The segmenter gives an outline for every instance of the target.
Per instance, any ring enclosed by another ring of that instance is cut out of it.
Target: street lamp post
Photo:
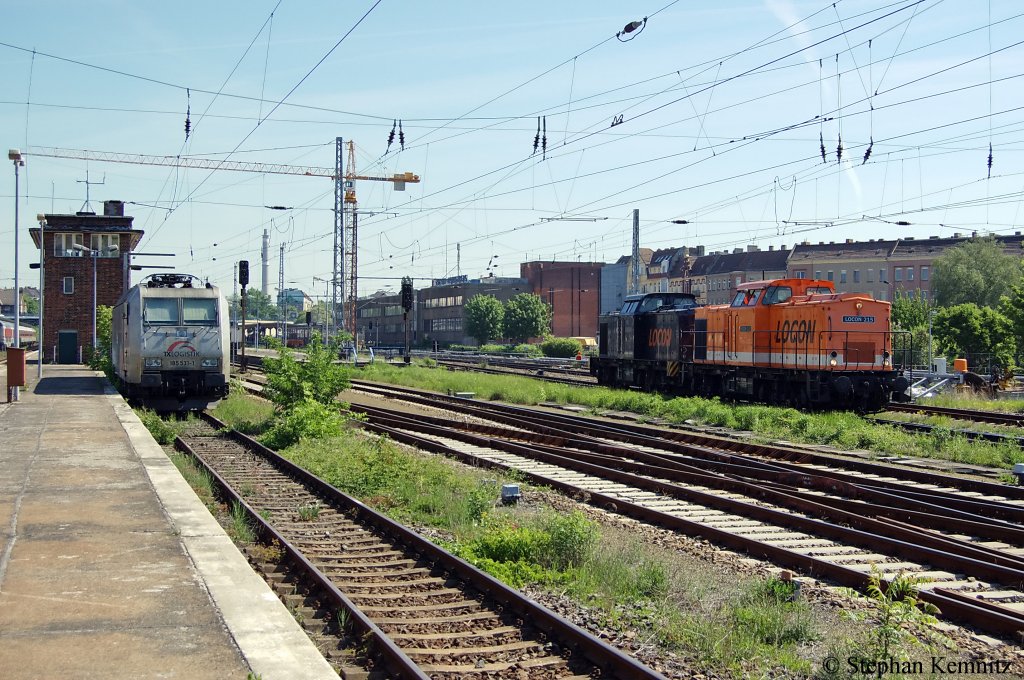
[[[20,348],[20,312],[21,300],[19,284],[19,249],[18,245],[19,223],[19,167],[24,167],[24,161],[19,150],[11,148],[8,155],[14,166],[15,182],[14,203],[15,207],[14,226],[14,327],[13,348]],[[19,387],[12,387],[11,398],[16,402],[19,398]]]
[[[928,372],[929,374],[933,372],[933,358],[932,335],[932,326],[933,318],[937,310],[932,309],[928,311]]]
[[[97,259],[102,252],[79,244],[75,244],[74,249],[82,252],[89,253],[93,261],[92,300],[92,345],[94,352],[98,349],[97,326]],[[112,244],[107,251],[111,252],[116,251],[118,246]]]
[[[40,226],[39,245],[40,249],[39,260],[39,324],[37,342],[38,346],[37,351],[37,379],[42,379],[42,369],[45,353],[44,318],[45,294],[44,255],[45,245],[44,238],[46,222],[45,215],[40,214],[36,216]]]

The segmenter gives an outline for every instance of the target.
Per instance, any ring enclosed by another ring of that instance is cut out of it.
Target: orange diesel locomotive
[[[678,310],[666,305],[641,313],[648,295],[631,305],[628,299],[620,313],[602,317],[599,355],[590,363],[600,383],[810,408],[850,408],[862,411],[878,410],[891,400],[905,401],[909,382],[893,364],[889,304],[858,293],[835,294],[832,282],[802,279],[781,279],[740,284],[732,304]]]

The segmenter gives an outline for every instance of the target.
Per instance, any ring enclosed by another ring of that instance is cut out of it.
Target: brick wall
[[[597,335],[600,295],[600,279],[603,263],[530,262],[521,264],[521,276],[527,280],[531,291],[552,306],[552,334],[557,337],[593,337]]]
[[[45,233],[45,281],[44,334],[43,343],[46,359],[52,362],[59,331],[74,330],[78,332],[78,345],[84,347],[92,345],[93,323],[93,257],[86,253],[80,257],[54,257],[53,252],[53,233]],[[96,275],[96,305],[113,306],[121,296],[124,286],[123,258],[119,255],[115,257],[95,257]],[[130,237],[126,234],[119,237],[119,252],[128,252]],[[64,277],[72,277],[74,281],[74,293],[64,294]]]

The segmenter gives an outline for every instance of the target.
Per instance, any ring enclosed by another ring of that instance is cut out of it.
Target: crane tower
[[[355,180],[381,181],[392,182],[396,191],[404,191],[406,183],[419,183],[420,177],[410,172],[397,173],[390,177],[368,176],[355,174],[355,152],[354,143],[350,140],[348,144],[347,162],[344,186],[344,203],[346,216],[344,228],[344,241],[342,249],[345,261],[344,272],[344,324],[346,329],[351,332],[355,340],[357,327],[356,323],[358,288],[358,206],[355,188]]]

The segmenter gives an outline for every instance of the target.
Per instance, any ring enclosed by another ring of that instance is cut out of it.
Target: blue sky
[[[358,182],[360,294],[397,286],[397,276],[517,275],[519,261],[538,259],[613,261],[630,250],[632,209],[640,210],[642,246],[654,248],[702,244],[714,250],[836,240],[1017,231],[1024,188],[1020,151],[1024,134],[1023,8],[1010,0],[792,1],[483,3],[475,2],[184,2],[178,3],[98,2],[7,3],[0,38],[0,127],[8,147],[29,151],[20,190],[22,282],[35,283],[27,264],[37,256],[26,233],[38,213],[82,210],[88,170],[93,209],[109,198],[121,199],[146,234],[141,251],[175,253],[172,265],[230,288],[233,262],[249,258],[257,275],[262,231],[271,230],[271,289],[276,289],[279,247],[286,245],[285,280],[320,295],[331,272],[333,185],[329,179],[96,162],[30,155],[34,146],[329,167],[335,163],[335,137],[355,140],[359,174],[417,173],[424,180],[401,194],[382,182]],[[10,166],[0,182],[0,287],[13,281],[14,170]],[[538,116],[546,116],[547,152],[532,154]],[[386,143],[395,118],[404,121],[405,149]],[[630,41],[615,38],[627,22],[649,17]],[[187,108],[193,134],[183,135]]]

